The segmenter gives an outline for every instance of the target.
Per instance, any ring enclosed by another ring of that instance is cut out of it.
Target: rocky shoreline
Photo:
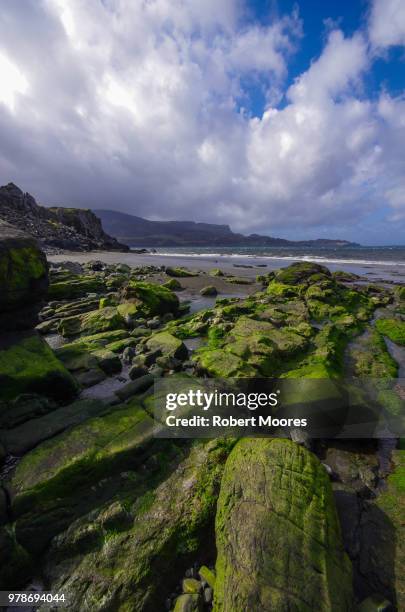
[[[170,266],[112,264],[101,261],[48,263],[31,237],[4,226],[0,243],[0,319],[2,323],[0,350],[0,459],[3,463],[0,496],[1,589],[22,589],[38,577],[46,590],[65,592],[73,610],[201,611],[278,610],[400,610],[405,608],[404,479],[405,446],[396,439],[391,446],[377,440],[313,440],[265,439],[165,440],[154,437],[153,384],[157,377],[171,377],[173,384],[190,385],[196,377],[262,377],[331,379],[349,375],[359,379],[390,380],[398,376],[398,364],[389,349],[392,342],[400,356],[405,344],[405,286],[372,284],[359,277],[308,263],[294,264],[277,271],[258,270],[255,278],[244,270],[225,271],[218,268],[203,271]],[[390,413],[403,415],[402,391],[381,385],[380,401]]]

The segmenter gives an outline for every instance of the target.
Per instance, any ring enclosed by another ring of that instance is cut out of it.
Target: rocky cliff
[[[81,251],[100,250],[112,250],[125,251],[129,250],[127,246],[122,244],[104,232],[100,219],[91,211],[87,209],[81,209],[58,207],[47,208],[39,205],[33,197],[12,183],[0,188],[0,219],[5,221],[37,238],[41,246],[48,252],[61,249]]]

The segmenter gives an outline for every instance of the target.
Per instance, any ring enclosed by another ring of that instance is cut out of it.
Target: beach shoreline
[[[396,261],[376,262],[360,260],[345,259],[344,255],[339,259],[308,255],[304,256],[300,255],[295,256],[287,255],[278,257],[249,254],[226,253],[188,253],[170,252],[166,251],[158,252],[138,253],[134,252],[124,253],[105,251],[77,252],[66,251],[56,254],[47,255],[48,260],[55,264],[66,261],[71,261],[83,264],[92,260],[100,260],[107,264],[124,263],[133,267],[145,265],[164,266],[183,266],[191,269],[206,272],[213,268],[219,268],[226,273],[254,278],[256,275],[280,269],[298,261],[308,261],[325,265],[333,272],[339,270],[356,274],[363,277],[369,282],[387,281],[393,283],[403,283],[405,276],[405,261],[401,263]]]

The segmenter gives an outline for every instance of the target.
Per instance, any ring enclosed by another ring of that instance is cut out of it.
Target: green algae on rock
[[[165,271],[167,275],[171,277],[180,278],[193,277],[198,276],[198,272],[193,272],[187,269],[179,267],[174,268],[172,267],[166,267]]]
[[[376,503],[378,507],[382,510],[391,522],[395,529],[395,553],[393,561],[393,575],[397,609],[401,610],[405,609],[405,528],[404,524],[405,508],[405,441],[402,440],[398,449],[394,451],[392,458],[394,469],[392,473],[388,477],[386,490],[377,498]]]
[[[121,294],[123,302],[130,302],[136,305],[139,316],[148,316],[163,315],[168,313],[177,314],[179,307],[179,300],[175,293],[163,285],[159,285],[151,283],[134,281],[130,281],[122,290]]]
[[[42,298],[48,285],[47,274],[47,264],[45,256],[33,238],[0,220],[0,309],[16,307],[28,299],[34,302],[37,297]]]
[[[171,279],[163,284],[163,286],[173,291],[179,291],[183,289],[182,285],[181,284],[176,278],[171,278]]]
[[[311,611],[350,610],[353,604],[351,566],[342,544],[339,524],[328,475],[316,456],[291,441],[275,439],[244,439],[237,444],[227,461],[221,485],[216,521],[217,556],[214,608],[215,612],[234,610],[256,610],[267,611],[293,609]]]
[[[72,275],[63,280],[55,282],[51,282],[48,292],[48,298],[52,300],[70,300],[84,296],[88,293],[102,293],[107,289],[102,278],[94,275],[82,276],[76,275]]]
[[[153,430],[153,421],[139,406],[135,401],[123,407],[117,407],[103,415],[91,418],[39,445],[26,455],[18,465],[9,486],[16,534],[19,542],[28,550],[38,554],[45,548],[52,537],[68,526],[70,522],[85,512],[87,507],[92,506],[98,497],[105,495],[104,489],[111,494],[119,487],[119,473],[130,467],[134,469],[145,460],[145,450],[154,445]],[[86,494],[90,483],[106,483],[99,485],[99,490],[93,497]]]
[[[187,349],[183,342],[170,333],[164,331],[153,334],[146,342],[146,347],[151,351],[159,351],[164,357],[173,357],[177,359],[186,359],[188,355]]]
[[[72,377],[40,335],[35,332],[15,332],[4,336],[0,345],[0,399],[10,400],[23,393],[39,393],[66,403],[70,399],[74,397],[77,392],[77,385]]]
[[[398,365],[391,356],[387,348],[383,338],[377,329],[372,328],[357,340],[356,345],[350,349],[350,356],[353,362],[354,374],[359,377],[381,380],[396,378],[398,370]]]
[[[224,274],[222,270],[218,268],[214,268],[209,271],[209,275],[211,276],[215,276],[219,277],[224,276]]]
[[[197,555],[205,555],[213,546],[213,523],[219,487],[225,461],[235,441],[213,440],[207,443],[196,443],[182,451],[178,448],[175,462],[170,464],[165,456],[161,456],[161,468],[148,483],[144,483],[132,473],[127,474],[128,484],[117,491],[114,503],[121,502],[133,520],[119,530],[109,528],[102,523],[110,502],[106,502],[88,514],[79,518],[53,540],[45,559],[46,577],[53,592],[63,588],[73,609],[88,611],[100,611],[106,608],[152,612],[163,609],[166,596],[176,585],[178,575],[183,572]]]
[[[40,249],[36,241],[31,236],[0,220],[0,329],[6,330],[28,328],[33,327],[37,321],[37,305],[45,297],[48,286],[48,267],[45,255]]]
[[[0,430],[0,439],[8,453],[19,456],[30,450],[45,440],[50,438],[73,426],[90,418],[102,412],[108,411],[108,407],[98,400],[93,400],[80,400],[37,417],[34,428],[32,421],[25,422],[18,426],[11,429]]]
[[[65,337],[74,337],[82,334],[89,335],[110,331],[122,329],[126,328],[125,320],[116,307],[111,306],[85,313],[81,315],[69,317],[62,319],[58,326],[58,330],[61,335]]]
[[[398,319],[389,319],[381,318],[376,321],[375,325],[378,331],[383,335],[388,337],[393,342],[402,346],[405,346],[405,322]]]

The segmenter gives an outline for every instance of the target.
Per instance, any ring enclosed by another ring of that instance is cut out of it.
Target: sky
[[[368,244],[405,244],[405,0],[135,0],[0,0],[0,185],[13,181],[43,204],[112,209],[158,220],[189,220],[229,224],[234,231],[265,234],[292,239],[342,238]]]

